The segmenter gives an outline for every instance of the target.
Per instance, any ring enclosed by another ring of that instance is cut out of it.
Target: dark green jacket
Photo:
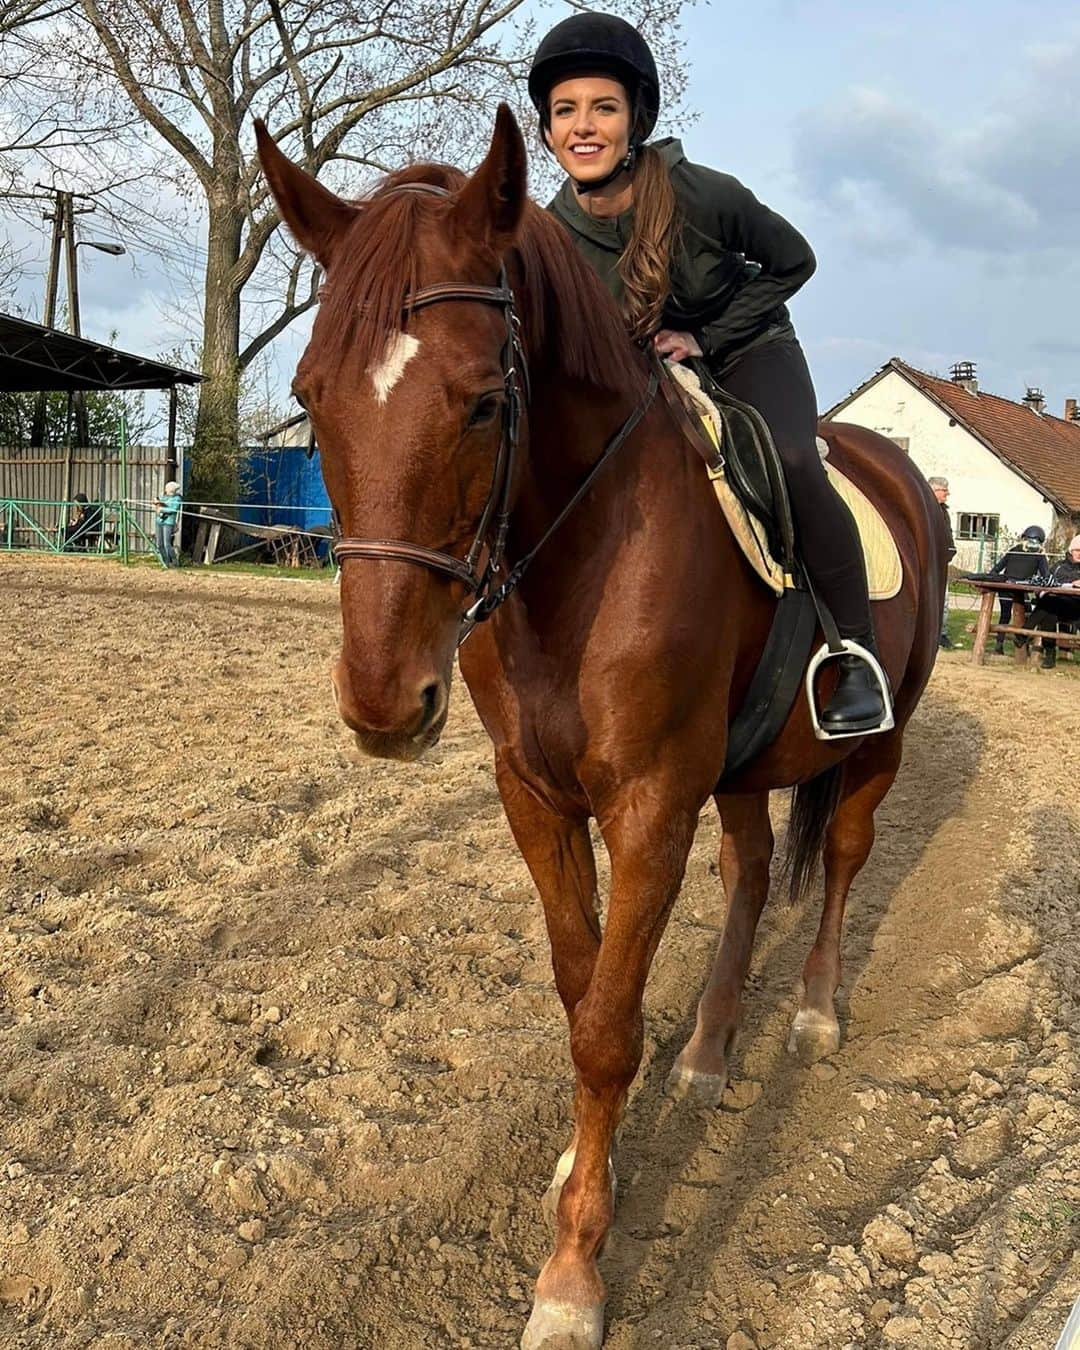
[[[817,264],[807,240],[784,219],[758,201],[736,178],[687,161],[679,139],[666,139],[651,143],[668,165],[683,224],[680,241],[672,253],[670,295],[663,314],[665,326],[695,333],[711,365],[718,366],[761,342],[795,337],[785,303],[812,275]],[[569,178],[549,205],[620,304],[624,293],[616,264],[632,236],[633,209],[611,219],[595,219],[585,212]]]

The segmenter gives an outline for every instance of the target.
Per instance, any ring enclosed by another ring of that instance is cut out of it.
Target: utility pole
[[[50,329],[54,327],[55,321],[60,255],[66,219],[66,212],[63,206],[63,194],[57,191],[52,215],[44,214],[42,219],[52,222],[52,233],[43,322],[45,327]],[[46,391],[41,391],[36,398],[31,435],[31,446],[40,447],[45,445],[46,418]]]
[[[53,329],[55,322],[60,255],[65,225],[65,213],[63,209],[63,194],[57,192],[53,215],[44,215],[42,219],[51,220],[53,226],[50,253],[50,261],[47,279],[45,309],[43,322],[45,327]]]
[[[77,337],[81,336],[81,325],[76,247],[74,223],[73,193],[63,193],[65,215],[66,259],[70,331]],[[75,445],[86,448],[89,441],[89,432],[85,396],[83,390],[76,390],[73,395]]]
[[[55,328],[61,251],[66,244],[66,276],[68,293],[69,329],[75,336],[81,336],[75,231],[74,226],[75,215],[94,211],[95,206],[85,194],[64,191],[37,184],[38,188],[53,197],[53,214],[43,213],[43,219],[52,223],[52,232],[49,267],[47,275],[43,325],[49,329]],[[77,390],[71,398],[76,441],[84,447],[89,438],[88,422],[84,394]],[[47,427],[46,406],[47,394],[43,391],[37,397],[32,425],[31,444],[39,447],[45,444]],[[75,211],[75,198],[92,203]]]

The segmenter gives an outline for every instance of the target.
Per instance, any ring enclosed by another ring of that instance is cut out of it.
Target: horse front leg
[[[577,1077],[575,1101],[576,1126],[574,1160],[558,1201],[555,1249],[538,1277],[533,1310],[522,1343],[522,1350],[596,1350],[602,1344],[605,1289],[597,1264],[614,1212],[609,1160],[614,1137],[643,1049],[642,999],[648,971],[681,882],[697,818],[697,809],[673,808],[651,793],[651,811],[627,809],[604,830],[613,868],[607,921],[588,987],[571,1013],[571,1050]]]
[[[500,761],[496,767],[496,778],[508,822],[538,890],[544,910],[556,986],[571,1026],[574,1010],[587,990],[600,944],[599,899],[594,855],[587,819],[558,814],[540,801],[509,766]],[[559,1197],[576,1157],[577,1131],[558,1160],[552,1180],[541,1204],[549,1224],[554,1228]],[[609,1161],[610,1183],[614,1193],[614,1171]]]
[[[769,815],[769,792],[717,798],[723,825],[720,865],[727,906],[724,929],[709,978],[699,1001],[694,1032],[676,1060],[666,1084],[669,1094],[678,1098],[692,1096],[705,1105],[718,1105],[727,1084],[731,1055],[739,1022],[742,994],[752,954],[757,925],[768,896],[770,876],[769,872],[774,840]]]

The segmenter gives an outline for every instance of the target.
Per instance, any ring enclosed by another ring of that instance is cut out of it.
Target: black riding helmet
[[[1046,539],[1046,534],[1044,529],[1036,525],[1028,526],[1022,533],[1020,538],[1032,541],[1040,545],[1044,544]]]
[[[542,40],[535,55],[528,79],[528,90],[544,129],[549,125],[549,96],[553,85],[574,74],[608,73],[626,87],[634,110],[629,153],[624,164],[602,181],[576,185],[581,192],[604,186],[625,168],[630,169],[638,149],[651,133],[656,123],[660,105],[660,86],[655,61],[647,43],[634,27],[617,16],[600,13],[578,13],[557,24]]]

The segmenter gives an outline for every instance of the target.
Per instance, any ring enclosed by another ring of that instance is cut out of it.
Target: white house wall
[[[306,416],[302,421],[270,437],[267,443],[267,448],[308,447],[310,438],[310,425]]]
[[[893,438],[908,438],[908,453],[926,477],[944,476],[950,483],[949,507],[955,532],[960,513],[997,514],[1002,534],[1014,537],[1031,524],[1041,525],[1049,535],[1054,524],[1054,510],[1048,501],[959,424],[950,425],[950,415],[895,371],[889,372],[840,411],[835,420],[854,423]],[[963,566],[975,566],[977,550],[958,542],[961,556],[956,560]]]

